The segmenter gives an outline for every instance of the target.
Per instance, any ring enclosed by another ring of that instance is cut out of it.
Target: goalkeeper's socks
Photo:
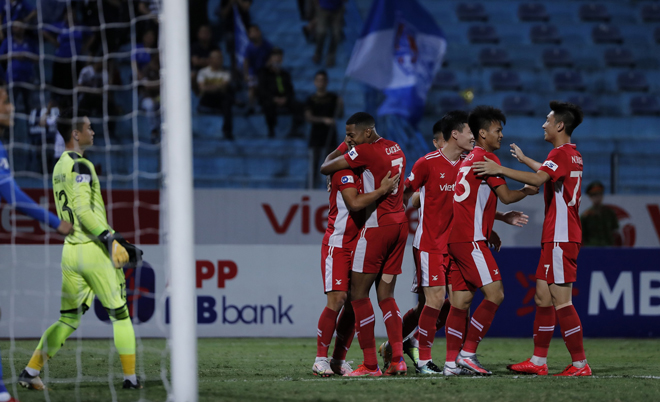
[[[328,349],[330,345],[335,329],[338,312],[335,311],[327,307],[325,307],[319,319],[317,329],[317,357],[323,357],[327,358],[328,354]]]
[[[124,375],[124,380],[129,380],[133,385],[137,385],[137,378],[135,374],[131,375]]]
[[[26,365],[25,370],[30,376],[35,377],[39,375],[40,374],[40,370],[35,369],[28,366],[27,367]]]

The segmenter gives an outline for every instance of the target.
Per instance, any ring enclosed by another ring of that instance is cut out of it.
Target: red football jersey
[[[477,161],[483,161],[485,156],[501,165],[498,157],[476,145],[471,153],[465,158],[460,167],[456,181],[453,208],[453,219],[451,232],[448,243],[470,242],[488,240],[492,230],[496,212],[498,198],[494,191],[495,188],[506,183],[503,178],[495,176],[476,176],[472,170],[472,164]]]
[[[552,179],[544,184],[545,218],[543,228],[542,243],[553,242],[571,242],[582,243],[582,233],[579,209],[581,198],[581,182],[583,170],[583,161],[581,155],[574,144],[567,143],[552,150],[539,169],[549,174]]]
[[[323,239],[323,244],[334,247],[353,247],[351,243],[356,240],[360,229],[346,206],[342,196],[341,191],[347,188],[355,188],[359,190],[359,179],[351,170],[345,169],[332,174],[331,189],[329,200],[328,223],[327,229]]]
[[[364,170],[361,176],[364,193],[369,193],[380,187],[381,180],[390,172],[392,177],[400,173],[405,175],[405,156],[398,144],[380,137],[376,142],[358,145],[343,156],[352,169],[363,168]],[[403,202],[403,191],[404,181],[400,180],[398,188],[394,192],[383,197],[373,204],[365,208],[366,222],[366,227],[378,227],[407,222]]]
[[[419,210],[419,222],[413,242],[413,246],[419,250],[431,253],[447,253],[447,243],[449,236],[449,229],[453,214],[453,201],[455,181],[461,164],[461,159],[451,162],[440,149],[427,154],[415,163],[409,176],[405,183],[405,187],[420,191],[420,198],[421,206]]]

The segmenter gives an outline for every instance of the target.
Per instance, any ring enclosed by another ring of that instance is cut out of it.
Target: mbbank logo
[[[134,324],[143,323],[149,321],[153,315],[155,310],[155,274],[154,270],[148,262],[143,261],[142,265],[136,268],[124,268],[124,273],[126,281],[126,301],[130,316]],[[110,319],[106,310],[99,300],[95,297],[94,306],[94,310],[97,317],[102,321],[110,323]]]

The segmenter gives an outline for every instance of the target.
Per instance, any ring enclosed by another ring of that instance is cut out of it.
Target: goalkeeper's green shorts
[[[62,270],[62,280],[61,313],[78,311],[82,313],[92,306],[95,294],[106,309],[117,309],[126,305],[125,277],[122,269],[116,269],[107,253],[99,243],[92,242],[81,244],[65,244],[63,249],[61,266]]]

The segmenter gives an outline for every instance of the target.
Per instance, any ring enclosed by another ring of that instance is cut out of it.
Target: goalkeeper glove
[[[113,262],[114,268],[121,268],[127,265],[130,267],[136,267],[142,260],[143,251],[138,248],[134,245],[128,242],[118,233],[111,233],[107,230],[100,234],[98,238],[106,248]]]

